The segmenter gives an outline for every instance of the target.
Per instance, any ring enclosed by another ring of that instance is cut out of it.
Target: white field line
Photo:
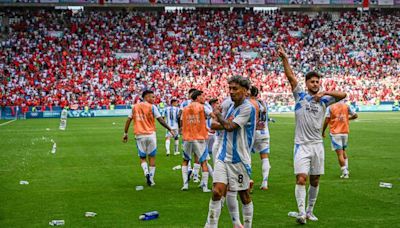
[[[0,126],[3,126],[13,122],[17,120],[15,119],[8,121],[4,123],[0,124]]]

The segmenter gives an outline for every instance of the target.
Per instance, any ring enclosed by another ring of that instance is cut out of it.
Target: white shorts
[[[187,161],[193,160],[192,159],[192,154],[193,154],[198,157],[200,163],[205,162],[208,154],[207,147],[207,141],[205,140],[197,140],[195,141],[183,141],[183,159]]]
[[[222,183],[229,186],[230,191],[240,191],[249,189],[250,182],[251,166],[246,167],[243,163],[235,163],[237,164],[230,163],[226,163],[220,160],[217,160],[214,166],[213,183]]]
[[[348,140],[348,134],[330,134],[331,142],[331,147],[333,151],[340,150],[345,150],[347,148]]]
[[[179,130],[177,129],[172,129],[175,134],[175,137],[173,137],[169,131],[167,129],[165,137],[168,138],[166,137],[170,138],[174,138],[176,140],[179,138]]]
[[[294,151],[294,173],[296,174],[319,175],[324,175],[324,146],[322,142],[319,143],[305,144],[295,144]]]
[[[253,148],[253,152],[256,152],[262,154],[269,154],[270,152],[270,146],[269,148],[270,143],[270,139],[268,138],[261,138],[257,139],[257,137],[254,142]]]
[[[155,156],[157,151],[157,147],[156,134],[154,133],[150,135],[141,135],[136,137],[136,143],[139,157],[144,158],[147,156],[153,157]]]

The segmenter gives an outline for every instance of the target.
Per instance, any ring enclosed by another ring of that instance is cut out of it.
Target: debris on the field
[[[50,131],[50,128],[46,128],[46,131]]]
[[[140,191],[144,189],[144,186],[136,186],[136,191]]]
[[[379,187],[383,188],[387,188],[391,189],[393,187],[392,184],[393,183],[390,183],[380,182]]]
[[[174,167],[173,166],[172,170],[180,170],[181,169],[181,165],[178,165]]]
[[[49,222],[49,225],[54,226],[61,226],[65,225],[65,221],[63,220],[51,220],[53,221]]]
[[[27,185],[30,183],[28,181],[22,180],[18,183],[20,183],[20,185]]]
[[[97,213],[93,212],[85,212],[85,217],[94,217],[98,214]]]
[[[57,153],[56,152],[56,147],[57,147],[55,142],[54,141],[53,146],[51,152],[53,154]]]
[[[297,212],[292,211],[288,213],[288,216],[291,217],[297,217],[298,216],[298,212]]]
[[[117,123],[113,122],[112,125],[115,125]]]

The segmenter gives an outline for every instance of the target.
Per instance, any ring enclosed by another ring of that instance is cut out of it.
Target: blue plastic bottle
[[[159,215],[158,211],[150,211],[152,212],[147,212],[139,216],[139,219],[142,220],[151,220],[155,219],[159,217]]]

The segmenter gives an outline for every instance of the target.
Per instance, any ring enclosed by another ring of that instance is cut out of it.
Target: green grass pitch
[[[58,131],[59,119],[19,120],[0,127],[0,227],[47,227],[50,220],[57,219],[65,219],[65,227],[203,227],[206,219],[211,193],[202,193],[195,183],[190,183],[190,190],[186,192],[179,191],[182,185],[181,170],[175,171],[171,168],[182,163],[181,156],[165,156],[164,142],[165,130],[160,128],[157,135],[158,141],[157,167],[154,187],[147,187],[139,161],[132,133],[127,144],[122,143],[123,128],[126,118],[86,118],[84,119],[68,119],[67,131]],[[329,138],[325,140],[326,162],[325,160],[326,174],[321,179],[320,192],[315,210],[319,222],[309,222],[306,226],[331,227],[400,227],[400,113],[360,113],[358,121],[352,121],[348,152],[349,156],[350,179],[346,180],[339,179],[340,171],[335,153],[330,150]],[[293,151],[294,118],[292,114],[271,116],[278,122],[270,124],[271,134],[271,154],[270,189],[264,193],[258,189],[261,179],[261,166],[258,154],[253,154],[253,178],[255,182],[255,189],[252,195],[254,203],[253,227],[293,227],[297,226],[293,218],[288,218],[287,213],[297,209],[294,196]],[[158,209],[160,216],[157,220],[141,221],[137,219],[141,213]],[[224,207],[220,219],[220,227],[232,227],[226,207]],[[380,181],[393,183],[393,189],[388,189],[379,187]],[[85,211],[95,211],[98,215],[93,218],[84,218]],[[52,147],[51,138],[57,143],[57,154],[50,153]],[[136,185],[145,185],[143,192],[134,190]],[[19,185],[20,180],[28,180],[30,185]]]

